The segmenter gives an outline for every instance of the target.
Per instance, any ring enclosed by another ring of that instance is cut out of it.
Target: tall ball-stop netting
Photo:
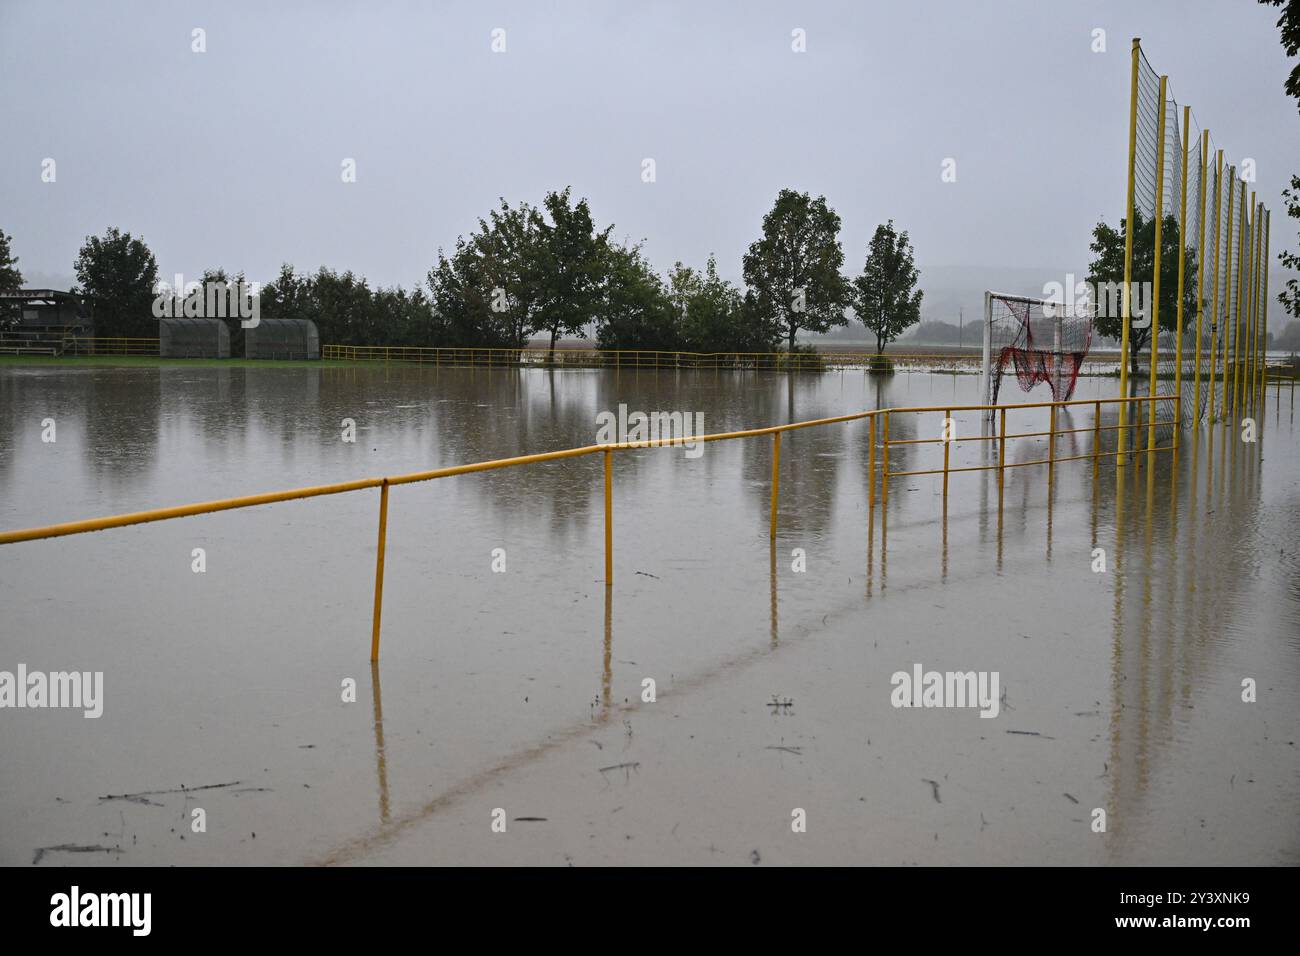
[[[1083,362],[1091,346],[1093,330],[1093,314],[1091,308],[1076,308],[1051,301],[989,292],[986,318],[989,347],[988,392],[984,400],[986,404],[998,404],[1003,376],[1012,369],[1022,390],[1027,392],[1040,383],[1048,384],[1054,401],[1066,401],[1072,397]]]
[[[1181,390],[1181,408],[1176,410],[1169,399],[1157,402],[1156,415],[1164,422],[1176,415],[1186,425],[1220,417],[1238,390],[1239,368],[1258,347],[1255,338],[1266,320],[1265,271],[1261,268],[1259,216],[1267,216],[1262,203],[1252,202],[1253,163],[1234,164],[1199,125],[1193,112],[1181,106],[1166,80],[1162,117],[1161,78],[1140,52],[1133,164],[1134,186],[1133,200],[1139,246],[1153,246],[1153,238],[1144,234],[1158,214],[1162,227],[1161,300],[1154,395],[1171,397]],[[1151,395],[1149,360],[1152,343],[1149,328],[1141,328],[1136,319],[1130,326],[1133,370],[1129,378],[1130,395]],[[1148,319],[1154,271],[1149,249],[1134,251],[1133,283],[1146,285]],[[1179,249],[1183,252],[1182,297],[1177,296]],[[1145,416],[1151,411],[1139,406],[1134,413]]]

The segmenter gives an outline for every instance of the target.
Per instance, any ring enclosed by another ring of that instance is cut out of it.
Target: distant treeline
[[[743,289],[720,277],[712,256],[701,270],[678,262],[663,276],[646,261],[640,244],[611,240],[614,226],[597,227],[586,199],[574,201],[567,190],[547,193],[540,207],[501,201],[469,236],[459,237],[451,250],[441,250],[423,285],[415,288],[371,288],[364,277],[325,268],[301,274],[288,264],[259,291],[261,317],[313,319],[323,343],[381,345],[522,348],[541,336],[553,347],[560,338],[593,336],[599,348],[656,349],[705,352],[794,350],[798,336],[848,325],[852,314],[876,339],[881,348],[919,318],[920,295],[909,237],[886,222],[876,229],[859,275],[844,276],[839,217],[822,198],[782,189],[742,261]],[[80,291],[93,305],[97,336],[157,336],[158,328],[152,304],[159,293],[157,262],[144,240],[115,228],[87,238],[74,264]],[[0,280],[17,289],[22,281],[6,237],[0,232]],[[204,273],[203,282],[246,282],[244,274],[214,268]],[[242,332],[237,319],[230,320],[236,349]]]
[[[743,288],[722,279],[712,256],[701,270],[678,262],[663,276],[646,261],[640,244],[612,241],[613,226],[597,227],[586,199],[574,201],[568,189],[546,194],[541,207],[502,201],[449,251],[441,249],[422,286],[372,289],[364,277],[324,268],[301,274],[288,264],[259,291],[261,317],[313,319],[323,344],[522,348],[540,337],[554,347],[559,339],[593,337],[599,348],[713,352],[795,351],[801,333],[824,334],[847,327],[854,318],[881,350],[910,329],[909,342],[979,346],[983,333],[977,320],[961,331],[948,321],[919,323],[921,295],[909,237],[887,222],[876,227],[859,274],[846,277],[839,235],[841,220],[823,197],[782,189],[742,260]],[[93,304],[96,335],[156,337],[159,331],[153,306],[159,291],[157,262],[144,240],[114,228],[86,239],[74,264],[80,291]],[[1088,278],[1094,285],[1123,280],[1126,224],[1097,223]],[[1166,217],[1163,227],[1161,338],[1175,331],[1178,247],[1176,218]],[[1135,274],[1148,274],[1154,259],[1154,221],[1136,217],[1133,256]],[[0,230],[0,292],[19,289],[23,280],[8,236]],[[1098,316],[1093,347],[1103,347],[1121,332],[1117,316]],[[1291,324],[1268,347],[1300,348],[1300,324]],[[245,275],[214,268],[203,275],[202,282],[246,282]],[[1150,331],[1132,328],[1132,361],[1147,344]],[[229,319],[233,349],[240,354],[243,332],[238,319]],[[1188,282],[1184,306],[1195,310],[1194,282]],[[17,322],[17,316],[0,314],[0,332]],[[1187,275],[1195,275],[1195,254],[1187,249]]]

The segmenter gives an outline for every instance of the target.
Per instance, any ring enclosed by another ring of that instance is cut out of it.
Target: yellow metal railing
[[[1179,394],[1161,395],[993,406],[970,405],[966,406],[897,408],[884,410],[883,480],[884,484],[883,501],[888,502],[888,478],[934,475],[942,475],[945,507],[950,474],[997,470],[1000,489],[1006,468],[1048,465],[1048,484],[1052,483],[1055,465],[1066,461],[1092,460],[1094,479],[1098,474],[1100,459],[1125,455],[1124,445],[1119,443],[1116,451],[1101,452],[1101,432],[1114,431],[1123,436],[1127,430],[1147,427],[1151,435],[1158,426],[1178,426]],[[890,419],[903,414],[940,414],[942,418],[941,434],[945,433],[954,411],[997,411],[998,426],[987,434],[964,436],[953,435],[935,438],[889,439]],[[943,446],[943,468],[890,471],[889,466],[890,449],[902,446],[939,444]],[[996,442],[998,449],[997,465],[950,466],[951,447],[960,442]],[[1007,463],[1005,450],[1007,439],[1048,438],[1048,456],[1044,459]],[[1007,412],[1040,408],[1049,408],[1049,427],[1047,431],[1007,432]],[[1124,415],[1116,425],[1102,425],[1102,406],[1110,403],[1124,407],[1134,404],[1149,406],[1148,421],[1128,422]],[[1058,409],[1092,405],[1094,413],[1092,426],[1084,428],[1061,429],[1056,426]],[[1093,436],[1092,450],[1088,454],[1059,457],[1056,453],[1056,437],[1090,432]],[[1163,402],[1172,403],[1176,417],[1168,420],[1158,419],[1155,405]],[[1146,453],[1176,450],[1176,443],[1158,447],[1151,440]]]
[[[90,336],[69,336],[64,345],[64,354],[91,355],[125,355],[158,356],[160,339],[156,337],[112,337]]]
[[[323,344],[321,354],[323,360],[420,364],[453,367],[563,366],[567,367],[631,369],[685,368],[784,370],[821,370],[831,368],[867,368],[895,364],[959,365],[980,363],[980,350],[942,352],[891,352],[882,353],[849,351],[785,352],[722,352],[706,353],[672,350],[620,350],[566,347],[562,348],[530,347],[517,349]],[[1089,362],[1116,362],[1116,356],[1094,355],[1087,357]]]
[[[1095,479],[1099,459],[1123,452],[1100,452],[1101,406],[1173,401],[1176,407],[1180,396],[1162,396],[1052,402],[1021,405],[980,405],[879,409],[795,423],[716,434],[594,445],[453,466],[386,477],[370,478],[189,504],[5,532],[0,532],[0,545],[58,537],[184,517],[375,488],[380,488],[376,570],[372,624],[371,661],[378,660],[389,490],[391,486],[596,454],[603,454],[605,587],[613,586],[613,455],[620,451],[767,436],[773,439],[769,537],[775,540],[777,528],[781,434],[810,427],[866,420],[870,423],[868,512],[874,513],[876,494],[876,418],[881,417],[883,428],[881,482],[881,508],[888,504],[889,477],[942,473],[946,508],[949,473],[998,470],[1000,488],[1005,468],[1092,458]],[[891,416],[941,412],[946,420],[955,411],[1000,412],[1001,426],[996,436],[938,439],[890,439]],[[1054,454],[1055,436],[1089,429],[1056,430],[1057,408],[1092,404],[1095,409],[1093,454],[1057,459]],[[945,440],[943,470],[889,471],[890,449],[900,445],[925,444]],[[948,443],[955,441],[999,441],[998,464],[949,469]],[[1006,439],[1035,437],[1049,434],[1053,449],[1047,460],[1006,464],[1005,456]],[[1006,433],[1008,410],[1051,408],[1049,432]],[[1131,425],[1105,426],[1109,430],[1141,427],[1141,421]],[[1174,446],[1148,449],[1148,453],[1167,450]]]

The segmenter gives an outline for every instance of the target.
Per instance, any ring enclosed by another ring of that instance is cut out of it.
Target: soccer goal
[[[981,386],[981,404],[998,404],[1004,373],[1011,367],[1022,390],[1028,392],[1040,383],[1048,383],[1053,401],[1064,401],[1072,398],[1080,369],[1091,345],[1094,311],[1090,305],[1073,306],[1054,301],[985,291]]]

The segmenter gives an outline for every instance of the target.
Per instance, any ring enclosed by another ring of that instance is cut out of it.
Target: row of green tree
[[[713,352],[795,350],[799,336],[848,325],[850,312],[875,336],[879,350],[918,320],[921,297],[910,238],[888,221],[875,229],[860,275],[842,275],[845,256],[839,237],[841,219],[822,197],[782,189],[743,259],[743,290],[720,276],[712,256],[702,270],[678,262],[662,277],[645,258],[641,245],[613,241],[613,225],[598,228],[586,199],[574,200],[569,189],[547,193],[541,207],[504,201],[449,251],[440,250],[423,288],[371,288],[363,276],[323,268],[303,275],[287,264],[260,292],[261,316],[313,319],[324,343],[519,348],[541,337],[552,349],[560,339],[593,335],[599,348]],[[93,304],[97,334],[105,336],[156,336],[153,308],[158,276],[156,258],[142,239],[112,227],[102,236],[89,236],[74,263],[79,289]],[[242,281],[245,276],[215,269],[204,274],[203,281]],[[0,263],[13,259],[1,231]],[[9,285],[22,282],[12,261]]]
[[[428,272],[426,288],[370,288],[364,277],[325,269],[302,275],[289,265],[261,289],[261,315],[315,320],[323,343],[519,348],[542,336],[553,348],[560,338],[593,335],[599,348],[710,352],[795,350],[799,333],[823,333],[848,324],[850,311],[875,338],[878,352],[919,320],[921,296],[908,233],[896,231],[891,221],[876,227],[860,275],[844,277],[839,217],[822,198],[783,189],[762,223],[762,234],[742,258],[743,290],[721,277],[711,256],[703,271],[678,263],[662,278],[646,260],[639,245],[611,241],[612,226],[597,229],[586,199],[573,202],[568,189],[546,195],[542,208],[502,202]],[[88,237],[74,264],[80,288],[93,302],[97,334],[107,336],[156,336],[153,308],[159,269],[145,241],[111,227],[104,235]],[[1094,287],[1123,282],[1127,223],[1100,223],[1093,230],[1088,281]],[[1177,315],[1179,222],[1168,215],[1161,225],[1160,331],[1174,333]],[[1131,274],[1139,282],[1152,276],[1155,263],[1155,220],[1136,213]],[[0,292],[19,288],[23,280],[7,236],[0,230]],[[1185,248],[1184,315],[1195,315],[1198,261],[1194,247]],[[1129,326],[1134,380],[1144,366],[1140,356],[1150,343],[1150,327]],[[1118,340],[1123,327],[1118,312],[1098,314],[1096,334]],[[1293,316],[1300,310],[1294,279],[1277,298]],[[1300,219],[1300,180],[1293,178],[1293,190],[1283,192],[1290,214]],[[216,269],[204,273],[203,282],[244,281],[245,276]],[[241,349],[242,328],[232,319],[233,348]],[[1285,267],[1300,264],[1293,253],[1278,256]]]

